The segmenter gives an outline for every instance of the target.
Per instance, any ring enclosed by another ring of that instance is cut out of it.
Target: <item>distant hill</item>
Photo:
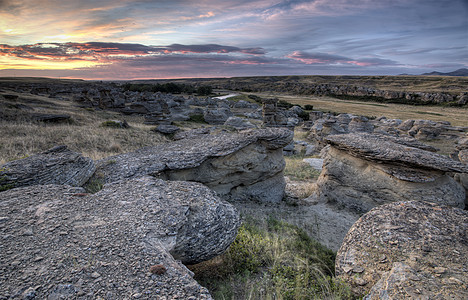
[[[455,71],[450,72],[446,73],[434,71],[429,73],[424,73],[420,75],[437,76],[468,76],[468,69],[466,68],[462,68]]]

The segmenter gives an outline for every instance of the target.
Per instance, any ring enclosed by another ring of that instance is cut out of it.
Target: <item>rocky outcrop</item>
[[[345,238],[336,258],[336,275],[348,283],[356,295],[362,295],[367,294],[366,299],[468,299],[468,261],[466,257],[468,250],[468,212],[458,209],[420,201],[393,203],[375,208],[360,218],[351,228]]]
[[[2,254],[0,258],[0,298],[47,299],[78,298],[108,299],[129,298],[211,299],[209,293],[192,278],[193,274],[179,262],[192,263],[206,260],[223,252],[235,238],[237,229],[240,223],[237,211],[229,204],[220,200],[212,191],[198,183],[178,182],[168,182],[150,177],[143,177],[133,180],[116,182],[105,186],[103,190],[93,195],[85,194],[83,189],[68,186],[50,185],[19,188],[1,193],[0,210],[0,224]]]
[[[224,125],[233,127],[237,129],[245,129],[254,128],[257,127],[250,122],[242,118],[238,117],[229,117],[224,124]]]
[[[285,184],[283,176],[283,171],[285,164],[282,152],[283,147],[292,141],[293,133],[287,129],[269,128],[268,129],[244,131],[236,134],[224,133],[217,135],[200,135],[195,139],[188,138],[169,143],[143,148],[137,151],[107,158],[99,162],[98,171],[104,178],[105,182],[113,182],[121,179],[134,178],[146,175],[157,176],[164,179],[201,182],[222,195],[234,198],[253,198],[261,201],[278,202],[283,198]]]
[[[219,108],[211,108],[204,111],[204,116],[203,114],[204,119],[208,124],[217,125],[221,125],[225,123],[228,119],[228,118],[232,116],[232,113],[229,108],[223,107]]]
[[[89,158],[84,157],[77,153],[70,150],[65,146],[58,146],[39,154],[32,155],[26,158],[10,162],[0,166],[0,176],[1,180],[0,184],[3,186],[17,187],[34,185],[53,184],[64,184],[74,186],[82,186],[93,174],[96,168],[94,162]]]
[[[317,182],[316,194],[320,200],[328,202],[335,202],[344,207],[360,212],[366,212],[375,206],[391,202],[405,200],[423,200],[462,208],[464,207],[465,191],[451,176],[452,172],[459,173],[468,172],[468,166],[444,156],[424,150],[428,147],[410,138],[403,139],[394,137],[362,133],[356,134],[334,135],[326,138],[330,146],[326,153],[322,172]]]

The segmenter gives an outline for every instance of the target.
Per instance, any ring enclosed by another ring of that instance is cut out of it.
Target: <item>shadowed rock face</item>
[[[195,139],[185,139],[170,143],[143,148],[134,152],[107,158],[99,162],[98,172],[102,174],[106,182],[111,182],[126,178],[134,178],[146,175],[158,176],[164,179],[175,180],[194,181],[203,183],[220,194],[233,198],[253,198],[261,201],[278,202],[283,198],[285,183],[282,172],[285,164],[281,149],[292,141],[293,133],[286,129],[269,128],[260,130],[248,130],[237,134],[227,133],[216,135],[199,136]]]
[[[341,205],[359,212],[365,212],[378,205],[403,200],[423,200],[462,208],[464,207],[465,191],[447,172],[466,172],[468,167],[447,157],[413,147],[421,144],[416,141],[392,137],[367,134],[347,134],[331,136],[326,139],[330,145],[325,157],[323,170],[317,182],[317,196],[323,201],[336,202]]]
[[[65,146],[58,146],[42,153],[33,155],[23,159],[13,161],[0,166],[0,178],[2,178],[1,185],[11,185],[15,187],[50,184],[65,184],[73,186],[82,186],[92,175],[96,168],[94,162],[89,158],[84,157],[70,150]]]
[[[468,250],[468,212],[463,210],[420,201],[409,202],[398,202],[374,208],[359,219],[351,228],[345,238],[336,258],[336,275],[351,285],[353,291],[358,295],[368,294],[367,299],[468,299],[468,261],[466,257]]]
[[[132,180],[116,182],[105,186],[103,190],[93,195],[85,194],[83,189],[68,186],[50,185],[19,188],[0,193],[0,233],[2,237],[2,254],[0,258],[0,297],[26,297],[28,293],[38,299],[85,296],[96,298],[102,297],[110,299],[131,298],[139,294],[144,298],[155,298],[162,297],[186,299],[211,299],[209,293],[192,278],[193,274],[176,259],[186,263],[194,263],[209,259],[223,252],[235,238],[240,221],[237,212],[234,207],[218,198],[213,191],[198,183],[180,182],[168,182],[150,177],[144,177]],[[160,265],[157,272],[150,272]]]

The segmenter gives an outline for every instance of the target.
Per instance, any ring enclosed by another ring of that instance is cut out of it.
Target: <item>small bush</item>
[[[294,106],[294,104],[292,104],[284,100],[279,100],[277,104],[278,107],[280,107],[288,109]]]
[[[307,104],[305,106],[304,104],[304,109],[307,110],[313,110],[313,105]]]
[[[304,112],[299,113],[298,116],[299,117],[305,121],[308,121],[310,118],[310,116],[308,112],[302,111]]]
[[[87,192],[92,194],[96,193],[102,189],[104,185],[104,175],[101,173],[95,173],[83,186],[83,187],[86,191]]]
[[[189,121],[197,123],[201,123],[206,124],[206,122],[203,115],[201,114],[194,114],[189,116]]]
[[[207,96],[211,94],[212,92],[212,87],[210,86],[200,86],[197,90],[197,94],[201,96]]]
[[[251,94],[247,96],[249,97],[248,98],[255,101],[256,102],[260,104],[262,104],[262,98],[256,95]]]
[[[5,190],[13,189],[15,186],[15,184],[11,183],[6,184],[7,180],[7,176],[5,175],[1,175],[0,178],[0,192],[7,191]],[[6,169],[4,168],[0,168],[0,172],[6,171]]]

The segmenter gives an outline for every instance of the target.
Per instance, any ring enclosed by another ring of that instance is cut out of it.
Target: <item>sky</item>
[[[106,80],[181,78],[293,75],[378,75],[419,74],[432,71],[448,72],[468,66],[468,0],[314,0],[308,1],[240,0],[195,0],[0,0],[0,76],[33,76]]]

